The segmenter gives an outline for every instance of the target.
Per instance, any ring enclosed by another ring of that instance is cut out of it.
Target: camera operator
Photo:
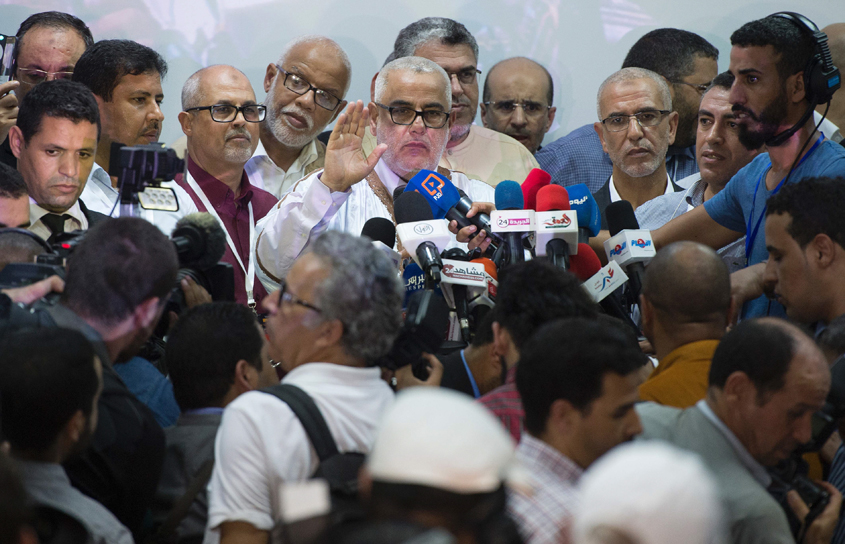
[[[798,446],[811,440],[811,418],[825,403],[831,383],[830,369],[822,353],[809,337],[793,325],[774,317],[743,321],[724,336],[712,359],[707,398],[685,410],[648,403],[636,406],[644,428],[643,438],[667,440],[682,448],[697,452],[715,475],[723,499],[732,543],[795,543],[785,512],[768,490],[774,479],[766,469],[788,458]],[[803,543],[830,543],[838,518],[843,496],[831,484],[821,482],[820,487],[830,495],[829,504],[801,529],[805,536]],[[808,508],[793,489],[786,497],[798,520],[805,521]]]
[[[26,185],[20,173],[12,167],[0,162],[0,228],[12,227],[25,228],[29,227],[29,202]]]
[[[403,291],[393,263],[367,239],[333,230],[316,239],[308,252],[296,260],[279,289],[264,299],[269,315],[266,326],[272,356],[279,358],[286,375],[281,384],[295,385],[311,397],[328,426],[340,452],[369,453],[381,415],[393,401],[393,393],[381,377],[380,369],[370,365],[389,351],[400,330]],[[320,465],[303,427],[288,405],[267,392],[246,392],[227,406],[215,441],[215,469],[209,485],[209,519],[205,542],[239,543],[267,542],[268,533],[280,519],[280,484],[307,480]]]
[[[29,208],[30,230],[51,243],[58,233],[87,229],[106,219],[104,215],[90,209],[79,199],[94,160],[100,128],[100,120],[96,101],[90,91],[83,85],[65,80],[53,80],[38,85],[21,100],[16,126],[10,128],[9,139],[11,148],[18,161],[18,168],[26,184],[31,203]]]
[[[12,329],[19,323],[26,327],[34,316],[43,327],[57,326],[79,330],[92,342],[103,365],[104,389],[98,404],[100,423],[89,448],[77,459],[66,463],[67,472],[75,486],[110,509],[136,535],[158,483],[164,451],[164,435],[152,412],[131,393],[111,365],[131,359],[151,334],[162,312],[166,298],[175,281],[178,264],[174,245],[152,224],[138,218],[120,218],[103,223],[88,232],[69,258],[66,284],[59,303],[31,314],[12,306],[11,313],[2,325]],[[31,92],[28,98],[50,83],[45,83]],[[38,284],[28,287],[32,291]]]

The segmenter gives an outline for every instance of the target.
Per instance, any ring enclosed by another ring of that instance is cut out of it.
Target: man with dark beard
[[[269,192],[279,199],[298,180],[324,166],[326,146],[316,136],[345,109],[347,103],[343,98],[348,90],[351,77],[351,66],[347,55],[336,42],[324,36],[303,36],[287,44],[277,63],[270,63],[267,68],[263,86],[267,94],[265,101],[267,108],[266,119],[260,126],[260,140],[253,156],[246,165],[246,171],[253,185]]]
[[[766,144],[768,152],[759,155],[731,179],[726,188],[703,205],[671,221],[652,233],[657,249],[679,240],[694,240],[718,249],[746,235],[746,253],[749,267],[735,273],[732,279],[732,289],[738,303],[746,302],[742,314],[743,318],[765,315],[786,315],[781,304],[760,295],[763,291],[764,262],[768,257],[763,226],[767,199],[777,193],[785,183],[795,183],[810,177],[840,177],[845,175],[845,149],[817,134],[812,117],[804,115],[821,101],[809,85],[805,68],[817,50],[809,30],[792,20],[774,15],[744,25],[731,36],[732,47],[729,71],[734,77],[729,98],[739,126],[739,141],[750,150]]]
[[[187,138],[187,171],[184,176],[177,176],[177,181],[189,194],[199,210],[213,214],[227,231],[227,248],[222,260],[233,265],[235,281],[235,301],[256,308],[267,293],[263,286],[255,280],[254,239],[256,222],[265,216],[278,199],[269,193],[252,185],[244,167],[258,144],[259,123],[265,119],[265,107],[256,103],[252,87],[247,77],[233,66],[217,65],[199,70],[186,81],[182,93],[182,110],[178,119]]]

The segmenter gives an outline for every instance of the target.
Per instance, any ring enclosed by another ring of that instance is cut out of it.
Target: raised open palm
[[[374,168],[380,158],[387,148],[385,144],[378,145],[368,157],[364,152],[362,145],[368,123],[369,110],[365,108],[362,101],[358,101],[348,105],[345,111],[340,114],[330,136],[327,146],[324,171],[320,180],[333,191],[346,191],[354,184],[364,179]]]

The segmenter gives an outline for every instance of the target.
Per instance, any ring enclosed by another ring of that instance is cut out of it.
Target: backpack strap
[[[335,441],[332,436],[325,420],[312,398],[300,388],[291,384],[279,384],[261,390],[261,391],[275,396],[287,404],[291,409],[302,425],[321,462],[327,459],[339,454]]]

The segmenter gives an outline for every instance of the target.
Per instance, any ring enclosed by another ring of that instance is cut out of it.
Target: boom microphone
[[[217,264],[225,254],[226,246],[226,235],[219,221],[208,212],[195,212],[182,217],[177,223],[171,235],[171,239],[176,249],[181,267],[192,267],[202,270],[206,270]]]

